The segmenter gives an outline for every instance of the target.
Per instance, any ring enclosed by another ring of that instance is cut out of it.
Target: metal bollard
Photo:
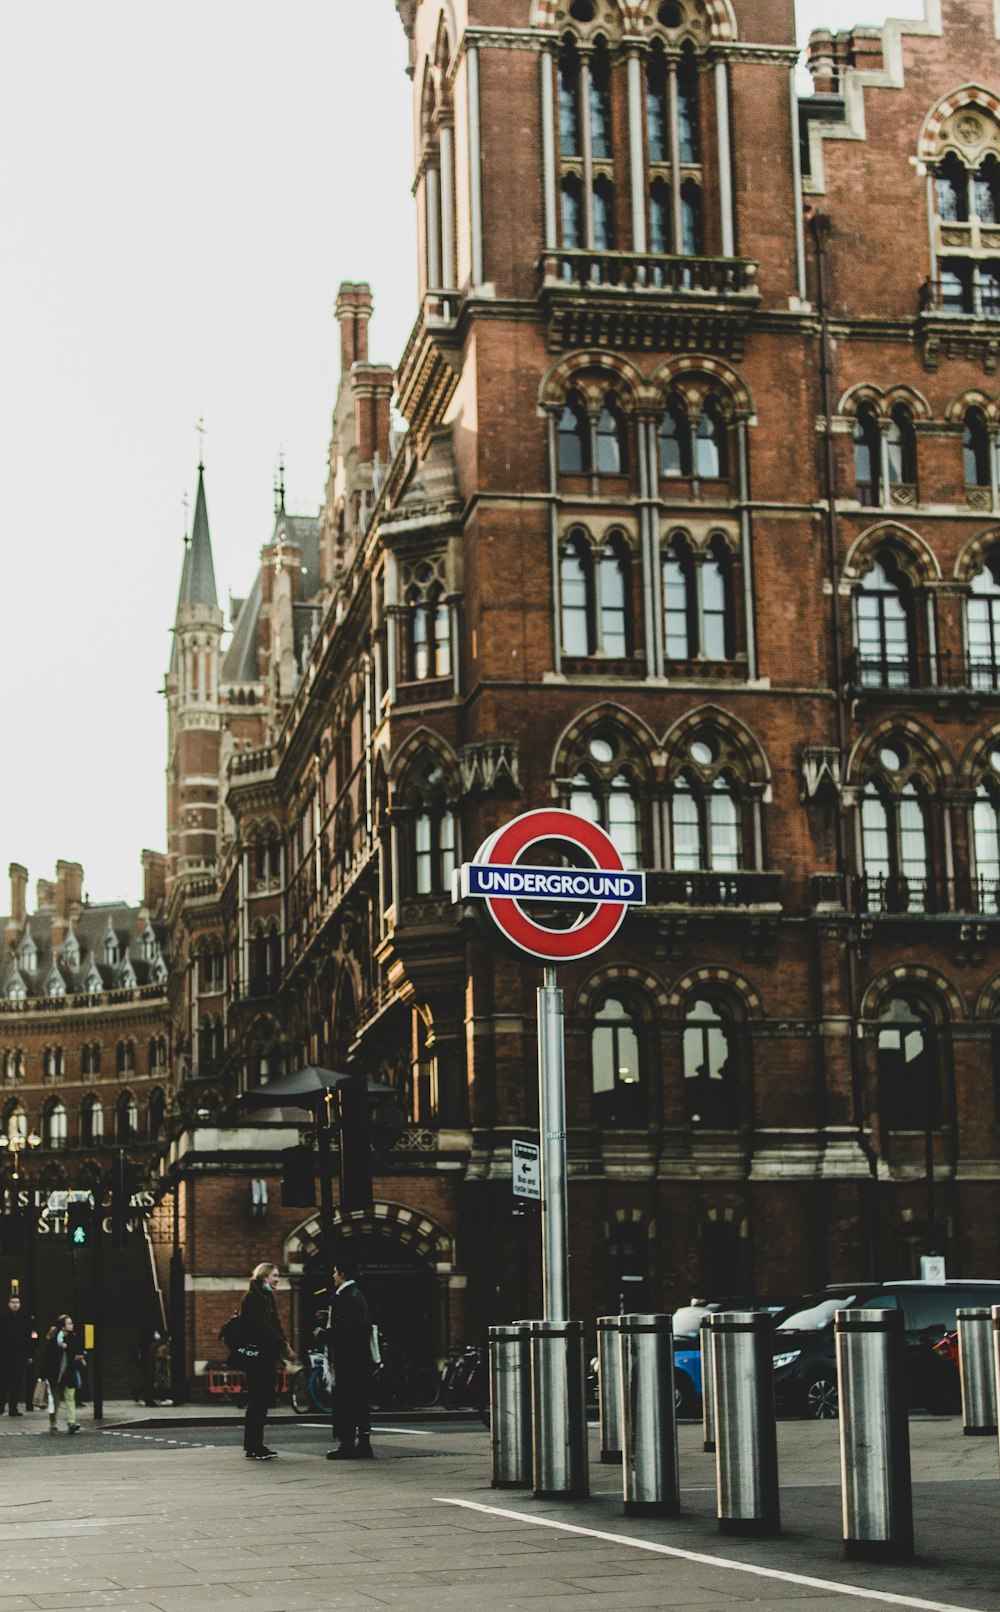
[[[770,1315],[754,1312],[720,1312],[706,1318],[711,1339],[715,1410],[717,1508],[720,1531],[725,1534],[765,1536],[781,1532],[773,1378],[773,1327]]]
[[[490,1414],[491,1450],[491,1486],[495,1488],[530,1488],[532,1481],[530,1336],[528,1325],[493,1325],[489,1329]]]
[[[701,1321],[699,1331],[702,1385],[703,1448],[706,1453],[715,1453],[716,1447],[715,1412],[711,1338],[707,1325],[709,1318],[706,1314]]]
[[[1000,1305],[992,1306],[993,1353],[994,1373],[994,1383],[996,1402],[1000,1410]]]
[[[839,1397],[844,1549],[846,1557],[865,1560],[910,1560],[914,1552],[912,1498],[905,1372],[904,1316],[901,1310],[847,1309],[834,1312]]]
[[[998,1431],[997,1395],[994,1374],[992,1328],[990,1308],[959,1308],[956,1313],[957,1321],[963,1428],[964,1435],[985,1435]]]
[[[672,1324],[669,1314],[635,1314],[622,1316],[619,1325],[620,1346],[624,1508],[627,1515],[673,1516],[679,1511],[679,1479],[674,1388]]]
[[[537,1498],[586,1497],[589,1493],[583,1324],[578,1321],[532,1321],[531,1330],[532,1433],[533,1490]]]
[[[601,1444],[600,1461],[605,1464],[620,1463],[622,1458],[622,1428],[621,1383],[619,1352],[619,1315],[599,1317],[597,1321],[599,1408]]]

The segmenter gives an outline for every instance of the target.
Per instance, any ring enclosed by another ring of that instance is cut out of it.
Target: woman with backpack
[[[292,1355],[279,1318],[274,1296],[280,1277],[279,1269],[272,1262],[261,1262],[254,1268],[248,1289],[239,1306],[240,1338],[236,1352],[246,1376],[248,1394],[244,1430],[244,1452],[247,1459],[264,1460],[276,1459],[276,1453],[263,1444],[263,1434],[267,1413],[273,1403],[276,1370],[280,1361],[291,1361]]]

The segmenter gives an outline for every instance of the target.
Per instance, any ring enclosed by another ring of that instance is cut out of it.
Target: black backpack
[[[237,1311],[221,1327],[218,1336],[219,1341],[225,1345],[228,1352],[227,1364],[233,1369],[244,1369],[259,1357],[260,1349],[247,1338],[244,1321]]]

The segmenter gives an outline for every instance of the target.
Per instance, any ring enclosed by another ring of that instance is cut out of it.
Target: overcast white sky
[[[164,848],[165,719],[161,695],[182,556],[183,494],[194,495],[198,417],[206,420],[206,486],[220,600],[246,591],[271,526],[273,467],[284,446],[289,508],[314,513],[321,501],[338,354],[331,308],[341,279],[369,279],[375,292],[372,357],[396,362],[414,315],[412,158],[405,42],[392,0],[66,0],[0,0],[0,222],[0,474],[5,507],[2,633],[6,665],[0,758],[0,912],[7,912],[6,864],[24,862],[33,883],[62,857],[82,861],[91,898],[138,897],[141,847]],[[888,6],[866,0],[799,1],[800,37],[821,22],[834,27],[922,13],[921,0]]]

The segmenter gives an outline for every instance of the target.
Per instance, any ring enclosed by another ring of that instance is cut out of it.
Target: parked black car
[[[954,1280],[941,1283],[914,1281],[833,1285],[803,1301],[802,1306],[784,1317],[775,1331],[774,1378],[777,1410],[818,1419],[835,1418],[839,1410],[833,1316],[841,1308],[900,1308],[905,1318],[908,1401],[911,1407],[924,1408],[939,1414],[959,1409],[957,1370],[951,1362],[934,1352],[933,1346],[944,1334],[954,1331],[958,1307],[1000,1305],[1000,1282]]]

